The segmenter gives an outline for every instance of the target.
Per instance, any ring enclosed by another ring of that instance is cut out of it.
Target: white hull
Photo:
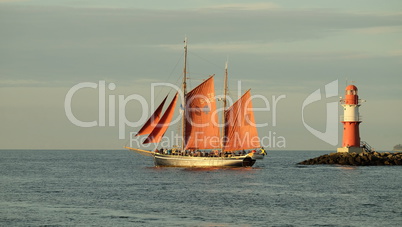
[[[250,167],[255,163],[255,159],[249,156],[220,157],[193,157],[189,156],[169,155],[164,155],[155,153],[154,157],[154,161],[156,166],[182,167]]]

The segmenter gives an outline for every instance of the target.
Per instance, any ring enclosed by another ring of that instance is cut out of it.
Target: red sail
[[[178,95],[178,93],[177,92],[175,96],[166,110],[164,114],[157,125],[152,131],[147,138],[143,143],[143,144],[150,143],[159,143],[162,138],[171,122],[174,112],[174,108],[176,104]]]
[[[260,147],[260,141],[258,135],[257,129],[255,123],[254,115],[252,107],[252,101],[250,91],[249,89],[245,94],[230,107],[225,113],[225,127],[224,150],[226,151],[243,150],[256,148]]]
[[[186,94],[186,115],[185,138],[185,149],[210,149],[219,148],[220,144],[218,122],[218,117],[216,111],[216,106],[213,75],[211,77],[202,83],[191,91]]]
[[[148,120],[139,131],[136,135],[137,136],[141,135],[150,134],[155,127],[158,123],[159,122],[163,107],[166,100],[168,96],[165,97],[165,98],[158,107]]]

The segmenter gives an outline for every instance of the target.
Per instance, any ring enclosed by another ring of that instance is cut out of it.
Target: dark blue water
[[[298,166],[297,162],[329,152],[309,151],[283,151],[269,152],[269,157],[263,160],[258,160],[254,168],[221,169],[155,168],[150,158],[126,151],[8,151],[2,150],[0,154],[0,226],[39,226],[43,225],[60,226],[224,226],[402,226],[402,166],[361,167],[321,166]]]

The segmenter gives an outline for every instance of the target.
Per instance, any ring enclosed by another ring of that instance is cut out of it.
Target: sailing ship
[[[150,151],[132,147],[124,147],[140,154],[153,157],[155,166],[186,167],[252,167],[256,161],[255,155],[257,149],[261,147],[255,122],[252,106],[250,90],[246,91],[234,104],[227,108],[227,87],[228,69],[226,63],[224,86],[223,104],[221,133],[219,129],[218,118],[214,85],[214,74],[187,93],[187,39],[184,40],[184,62],[182,88],[182,114],[181,133],[182,135],[181,146]],[[177,91],[162,116],[162,109],[168,97],[167,95],[161,103],[135,136],[148,135],[142,144],[153,143],[159,143],[170,125],[179,96]]]

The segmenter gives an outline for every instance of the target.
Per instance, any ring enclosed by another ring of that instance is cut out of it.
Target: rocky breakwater
[[[324,164],[337,164],[341,165],[364,166],[389,165],[402,165],[402,152],[398,152],[394,153],[386,152],[382,153],[376,152],[364,152],[359,154],[355,153],[332,153],[324,155],[311,159],[306,160],[297,164],[307,165]]]

